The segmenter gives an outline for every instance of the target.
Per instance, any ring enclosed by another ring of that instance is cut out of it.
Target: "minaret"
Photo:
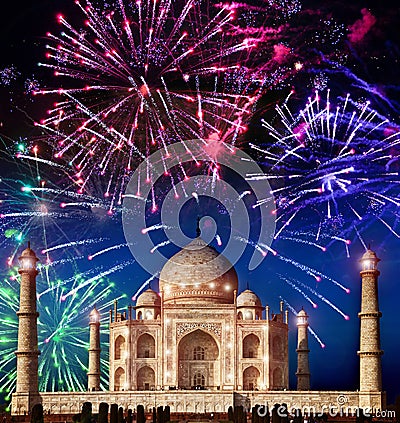
[[[95,308],[90,312],[89,319],[90,334],[89,347],[89,366],[88,377],[88,391],[99,391],[100,389],[100,325],[100,315],[95,306]]]
[[[358,315],[360,319],[360,349],[358,352],[360,359],[360,391],[382,391],[381,356],[383,352],[380,347],[380,325],[379,320],[382,314],[379,310],[378,299],[378,277],[380,273],[377,269],[377,264],[380,260],[372,250],[368,249],[360,261],[362,268],[360,273],[361,277],[361,311]]]
[[[310,381],[309,358],[308,337],[308,316],[303,308],[297,315],[298,341],[296,350],[297,354],[298,362],[296,375],[297,377],[297,390],[299,391],[310,390]]]
[[[17,313],[19,323],[18,328],[18,347],[15,353],[17,358],[17,369],[16,394],[20,393],[29,394],[28,404],[29,410],[33,404],[30,397],[38,394],[38,357],[40,353],[38,349],[37,322],[38,316],[36,300],[36,276],[39,275],[35,264],[39,261],[35,253],[30,247],[30,243],[28,241],[28,248],[23,251],[19,259],[20,266],[18,271],[20,275],[20,304]]]

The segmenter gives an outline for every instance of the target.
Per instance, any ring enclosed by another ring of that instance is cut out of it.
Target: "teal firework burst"
[[[38,326],[39,349],[42,353],[39,357],[39,391],[81,391],[86,390],[87,371],[89,340],[88,318],[90,310],[95,306],[101,314],[102,345],[108,345],[108,310],[115,299],[122,298],[126,295],[118,295],[114,283],[94,270],[84,273],[75,273],[71,278],[62,280],[57,278],[54,270],[53,265],[41,265],[38,280],[37,308],[39,313]],[[1,349],[0,358],[0,390],[6,394],[5,400],[9,400],[10,394],[15,390],[16,376],[16,360],[14,352],[17,350],[18,324],[16,313],[19,307],[19,286],[17,268],[11,268],[3,278],[3,283],[0,289],[0,320],[2,327],[0,334]],[[108,386],[108,350],[104,347],[101,353],[101,363],[102,367],[101,382],[103,389]]]

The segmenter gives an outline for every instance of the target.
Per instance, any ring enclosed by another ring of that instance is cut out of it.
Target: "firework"
[[[285,232],[296,228],[296,220],[301,218],[302,225],[310,227],[315,241],[325,248],[334,242],[343,242],[348,252],[351,231],[364,243],[360,234],[373,221],[379,221],[398,238],[398,218],[395,214],[400,202],[397,197],[399,183],[398,170],[400,134],[390,123],[369,106],[369,101],[354,102],[349,96],[335,99],[335,103],[330,100],[330,90],[323,100],[317,92],[297,114],[290,111],[287,98],[283,106],[277,106],[278,120],[272,124],[264,120],[262,125],[267,129],[271,144],[264,146],[252,145],[253,150],[260,152],[261,160],[267,167],[267,178],[275,185],[273,190],[276,200],[276,214],[279,227],[275,235],[275,240]],[[259,175],[250,175],[250,179],[257,179]]]
[[[1,85],[8,86],[20,76],[20,73],[14,65],[13,65],[0,69],[0,81]]]
[[[257,48],[251,51],[251,66],[253,79],[263,80],[268,93],[272,90],[291,87],[300,76],[320,70],[322,61],[325,69],[335,69],[347,61],[347,51],[345,43],[345,26],[332,18],[327,19],[323,14],[318,13],[314,10],[305,8],[303,4],[296,0],[269,0],[261,3],[256,1],[248,0],[240,2],[234,2],[229,5],[230,10],[234,11],[237,18],[234,22],[232,34],[241,33],[256,40]],[[240,75],[235,76],[240,81]]]
[[[5,237],[2,243],[8,242],[12,250],[8,259],[8,264],[12,265],[16,252],[22,243],[26,243],[28,236],[36,240],[38,244],[42,246],[42,253],[46,255],[46,263],[52,260],[50,253],[58,249],[69,250],[70,255],[76,258],[84,256],[78,247],[101,242],[105,240],[102,234],[102,221],[106,220],[117,224],[118,216],[111,213],[112,204],[102,196],[98,198],[96,190],[92,190],[92,194],[80,194],[75,191],[80,185],[71,175],[70,169],[40,156],[39,147],[35,145],[30,151],[25,142],[21,140],[4,153],[2,164],[10,169],[8,177],[3,177],[0,182],[0,226]],[[14,245],[7,241],[18,241]]]
[[[0,223],[1,233],[0,244],[6,260],[3,264],[0,309],[0,313],[3,329],[0,336],[3,347],[0,358],[0,388],[5,392],[12,392],[15,386],[15,356],[18,322],[15,313],[18,309],[19,288],[16,258],[29,238],[35,246],[41,247],[37,252],[40,260],[38,282],[38,309],[40,316],[38,323],[39,348],[41,352],[39,364],[40,390],[46,391],[63,390],[84,390],[86,383],[88,332],[87,328],[89,311],[95,306],[102,313],[104,325],[103,334],[105,343],[107,336],[106,311],[117,297],[124,297],[109,278],[131,264],[132,260],[113,261],[111,266],[102,262],[93,263],[88,260],[93,248],[104,249],[104,244],[113,240],[102,235],[105,220],[117,226],[118,215],[109,215],[109,204],[105,199],[76,193],[71,187],[71,180],[66,176],[68,169],[40,157],[37,150],[32,154],[21,140],[16,146],[17,157],[5,154],[3,163],[9,161],[14,165],[9,177],[0,180]],[[107,386],[107,351],[103,351],[102,358],[103,370],[102,385]],[[48,168],[50,168],[53,179],[48,178]],[[60,181],[58,186],[53,180]]]
[[[205,1],[174,2],[170,1],[152,2],[147,0],[129,3],[120,0],[111,12],[108,6],[96,7],[91,3],[76,2],[85,20],[85,28],[75,29],[64,16],[57,16],[62,29],[61,35],[48,34],[47,62],[39,64],[53,70],[55,75],[67,81],[67,87],[39,90],[35,93],[61,97],[48,112],[48,117],[37,124],[50,136],[56,159],[64,157],[74,169],[83,191],[94,173],[103,175],[107,181],[106,196],[123,192],[132,170],[151,152],[172,142],[196,138],[204,140],[211,139],[235,144],[241,133],[246,131],[246,125],[258,96],[256,90],[249,91],[245,76],[241,78],[242,86],[227,90],[231,73],[239,69],[247,75],[244,64],[249,51],[255,47],[255,41],[240,34],[234,37],[226,34],[234,19],[234,13],[226,6],[216,7]]]
[[[322,88],[326,88],[328,79],[328,76],[334,80],[339,76],[342,80],[342,84],[351,86],[353,90],[359,92],[361,96],[372,99],[371,104],[375,105],[374,107],[380,110],[387,116],[393,116],[394,120],[400,112],[400,106],[397,94],[398,91],[396,86],[389,83],[383,83],[379,84],[375,82],[368,82],[348,67],[342,65],[333,67],[333,69],[329,69],[331,64],[328,60],[326,69],[321,74],[324,80],[322,84],[315,81],[314,87],[318,89],[318,85]],[[317,74],[314,79],[321,79]]]
[[[108,311],[118,294],[113,282],[101,276],[89,278],[92,282],[83,289],[76,289],[86,283],[87,275],[78,272],[74,274],[69,283],[64,280],[58,279],[53,266],[43,265],[39,267],[38,286],[38,309],[39,313],[38,328],[39,349],[41,353],[39,360],[40,391],[67,391],[86,390],[87,354],[89,341],[88,334],[88,314],[95,305],[102,315],[102,339],[107,342],[108,332]],[[0,357],[0,385],[3,392],[11,393],[15,389],[16,375],[16,361],[15,354],[18,336],[18,320],[15,314],[19,307],[19,288],[17,268],[10,268],[7,275],[3,275],[0,305],[0,318],[4,328],[0,333],[2,345],[2,349]],[[108,377],[108,351],[104,351],[101,358],[102,370],[102,386],[106,388]],[[74,295],[68,295],[72,290],[76,291]],[[63,267],[58,266],[57,270]]]

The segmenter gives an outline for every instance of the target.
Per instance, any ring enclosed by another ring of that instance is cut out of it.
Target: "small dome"
[[[298,312],[297,317],[308,317],[308,316],[304,309],[302,309]]]
[[[381,260],[377,257],[377,256],[375,252],[369,249],[363,255],[361,260],[373,260],[377,262]]]
[[[100,314],[98,310],[94,307],[89,314],[89,319],[90,323],[99,323],[100,321]]]
[[[234,292],[238,287],[238,280],[236,272],[234,268],[227,258],[205,242],[201,237],[197,237],[181,250],[169,259],[160,273],[159,284],[160,289],[163,293],[163,300],[167,302],[172,301],[176,303],[184,303],[191,302],[220,304],[233,303]]]
[[[22,252],[20,257],[25,258],[23,257],[35,258],[37,262],[39,260],[36,256],[35,252],[30,248],[30,244],[28,242],[28,247]]]
[[[142,293],[137,299],[136,304],[137,307],[145,307],[143,306],[152,307],[160,307],[161,303],[161,301],[160,297],[156,292],[151,289],[148,289]]]
[[[244,307],[249,306],[254,307],[254,306],[258,307],[262,307],[261,301],[257,295],[252,291],[248,289],[247,289],[241,293],[237,298],[237,306],[240,307]]]
[[[98,316],[99,314],[98,310],[97,310],[95,306],[90,313],[89,316]]]

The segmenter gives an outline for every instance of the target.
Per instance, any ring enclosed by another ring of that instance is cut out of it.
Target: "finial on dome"
[[[246,284],[246,289],[249,290],[250,290],[249,285],[249,281],[247,281]]]
[[[28,240],[28,247],[26,248],[30,249],[30,240]]]
[[[201,233],[200,224],[200,216],[197,216],[197,222],[196,233],[197,237],[200,237]]]

